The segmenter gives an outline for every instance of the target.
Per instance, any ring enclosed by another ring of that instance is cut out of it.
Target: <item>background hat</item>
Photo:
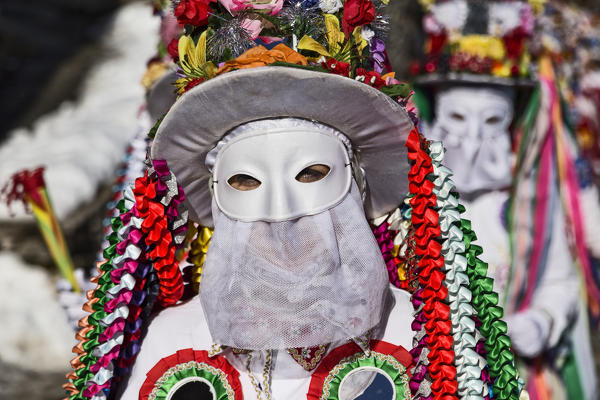
[[[172,71],[168,71],[154,82],[149,90],[146,94],[146,106],[153,122],[155,122],[165,114],[176,100],[177,96],[175,91],[174,84],[177,79],[176,73]]]
[[[421,0],[425,13],[423,24],[426,40],[422,59],[412,64],[411,73],[415,75],[415,85],[425,97],[418,97],[420,114],[426,119],[432,119],[429,101],[435,97],[435,92],[441,88],[456,85],[480,87],[484,85],[499,87],[510,87],[516,89],[515,107],[516,115],[525,107],[535,85],[531,68],[531,57],[529,46],[534,27],[534,6],[526,1],[505,1],[459,0],[441,1]]]
[[[212,226],[209,184],[210,173],[205,165],[205,156],[228,131],[243,123],[266,118],[293,117],[314,120],[333,127],[349,137],[366,176],[366,196],[365,209],[368,217],[377,217],[400,204],[407,191],[407,163],[405,143],[414,123],[403,107],[410,92],[409,86],[396,80],[389,64],[383,38],[387,31],[387,18],[381,12],[385,5],[381,0],[345,0],[302,1],[274,0],[269,2],[249,0],[183,0],[174,2],[174,14],[185,31],[175,44],[169,44],[170,53],[179,66],[176,85],[180,96],[157,129],[151,155],[154,160],[165,160],[184,190],[191,218],[206,226]]]

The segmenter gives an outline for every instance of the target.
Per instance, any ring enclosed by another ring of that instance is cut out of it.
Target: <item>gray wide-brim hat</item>
[[[349,138],[365,175],[366,185],[365,211],[367,218],[376,218],[392,210],[400,204],[407,193],[409,167],[405,143],[414,125],[405,110],[394,100],[378,90],[359,81],[333,74],[291,67],[268,66],[229,72],[200,84],[187,92],[173,105],[160,125],[152,145],[151,156],[152,160],[165,160],[184,191],[190,218],[204,226],[212,227],[210,180],[211,173],[205,164],[206,155],[231,130],[244,123],[268,118],[291,117],[313,120],[337,129]]]

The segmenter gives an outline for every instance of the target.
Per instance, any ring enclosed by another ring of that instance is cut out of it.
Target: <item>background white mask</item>
[[[466,194],[481,190],[499,189],[509,185],[511,180],[511,151],[509,127],[513,117],[513,100],[510,92],[488,87],[481,88],[469,87],[454,87],[437,94],[436,100],[436,118],[433,122],[429,135],[433,140],[441,140],[446,150],[445,163],[454,173],[453,180],[461,193]]]

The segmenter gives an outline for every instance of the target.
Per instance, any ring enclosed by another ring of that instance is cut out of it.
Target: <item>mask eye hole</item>
[[[330,171],[330,167],[323,164],[315,164],[305,168],[297,174],[298,175],[294,178],[298,181],[304,183],[310,183],[318,181],[322,179],[327,176]]]
[[[261,182],[255,178],[249,175],[245,174],[236,174],[228,179],[228,184],[235,189],[241,191],[248,191],[253,190],[257,188],[261,185]]]
[[[461,122],[465,120],[465,119],[464,115],[458,112],[451,112],[450,117],[451,119],[455,121],[459,121]]]
[[[485,121],[486,124],[496,124],[500,122],[501,122],[502,118],[499,116],[492,116],[488,118]]]

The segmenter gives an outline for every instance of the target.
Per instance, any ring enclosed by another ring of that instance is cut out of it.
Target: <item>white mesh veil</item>
[[[200,287],[200,294],[205,314],[213,340],[222,345],[255,350],[314,346],[359,336],[375,326],[380,320],[387,281],[387,272],[379,249],[365,217],[359,189],[353,180],[351,190],[340,204],[322,213],[282,222],[243,222],[230,219],[221,212],[213,199],[212,210],[215,228],[206,260]]]

